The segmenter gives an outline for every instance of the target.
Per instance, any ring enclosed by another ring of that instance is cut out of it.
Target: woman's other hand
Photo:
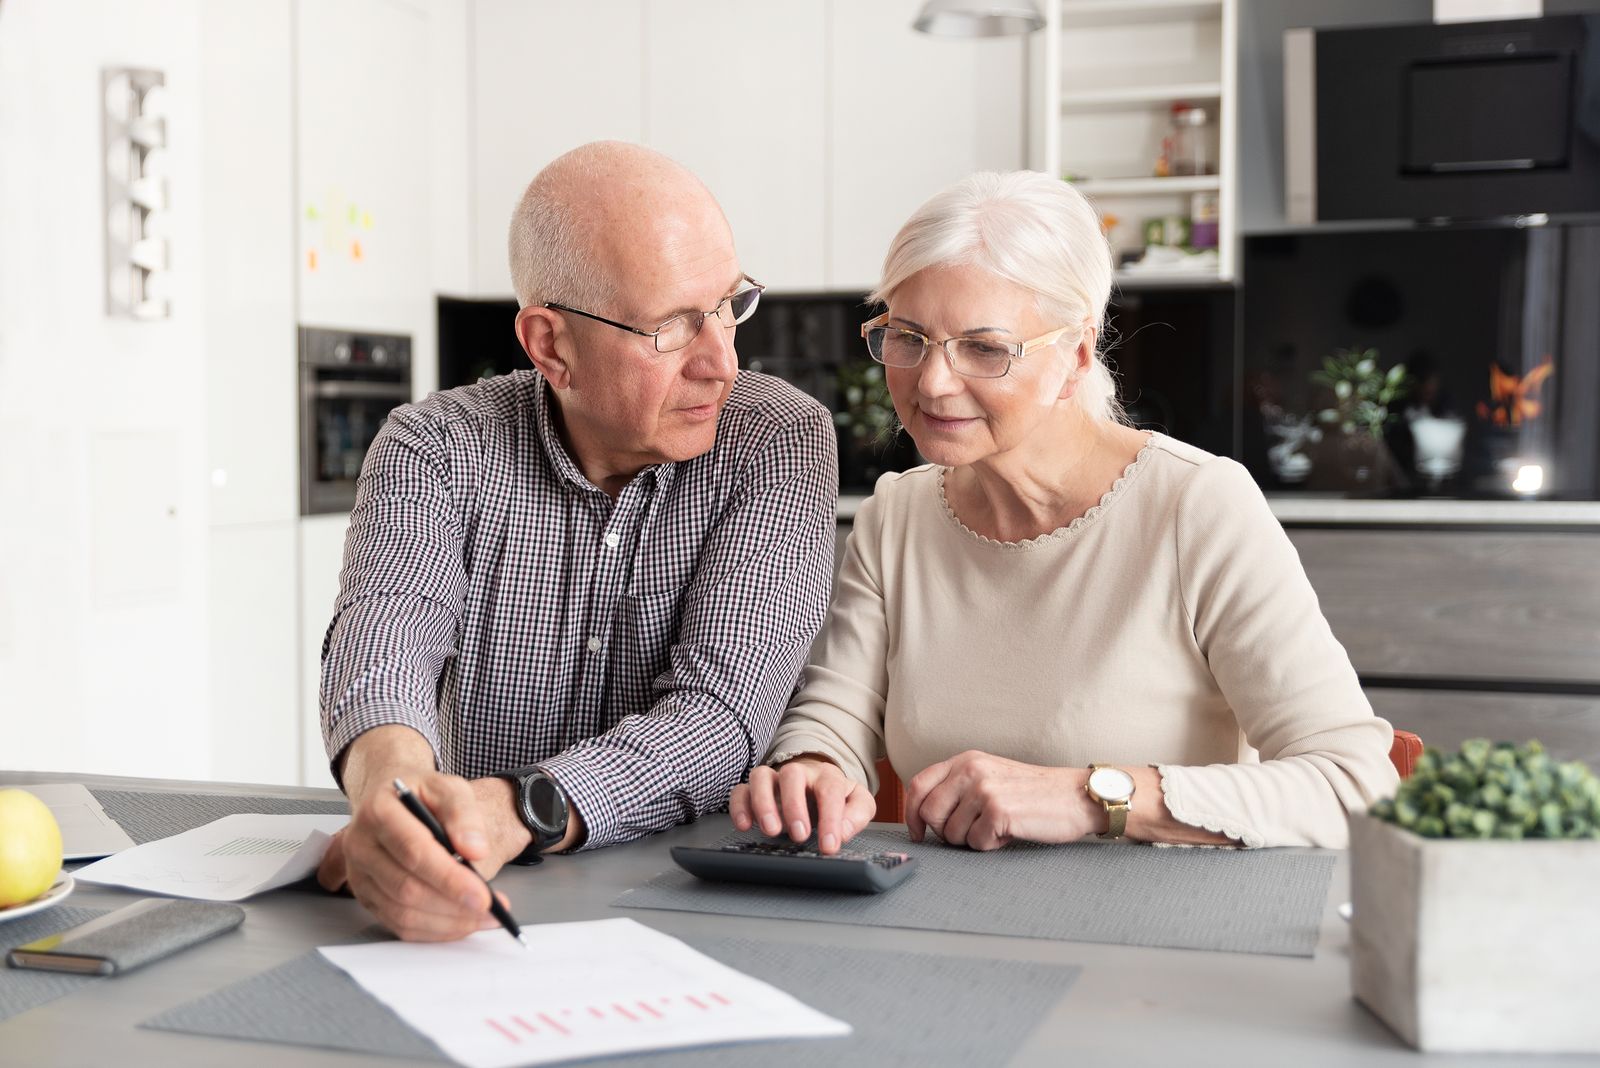
[[[995,850],[1018,838],[1041,843],[1062,843],[1076,840],[1096,830],[1096,817],[1104,814],[1086,793],[1087,770],[1025,764],[973,749],[925,768],[908,782],[906,796],[907,824],[911,840],[920,842],[929,828],[945,842],[978,850]]]
[[[861,785],[848,778],[837,765],[821,757],[802,756],[786,762],[776,769],[764,765],[753,768],[747,783],[734,786],[728,806],[734,827],[743,832],[755,827],[773,838],[786,832],[794,842],[803,842],[811,835],[813,802],[819,853],[832,854],[870,822],[876,810],[875,798]]]

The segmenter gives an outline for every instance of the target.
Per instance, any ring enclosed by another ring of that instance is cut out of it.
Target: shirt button
[[[604,542],[607,547],[615,549],[620,543],[620,536],[615,532],[609,532],[604,537]]]
[[[591,636],[586,643],[587,649],[591,652],[598,652],[602,647],[602,641],[597,637]]]

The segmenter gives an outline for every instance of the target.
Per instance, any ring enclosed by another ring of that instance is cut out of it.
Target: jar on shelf
[[[1217,173],[1218,154],[1215,141],[1216,129],[1209,111],[1205,108],[1180,102],[1172,104],[1171,115],[1170,146],[1167,153],[1169,175],[1175,176],[1211,175]]]
[[[1217,248],[1219,238],[1219,198],[1216,192],[1203,191],[1194,193],[1191,198],[1191,244],[1196,248]]]

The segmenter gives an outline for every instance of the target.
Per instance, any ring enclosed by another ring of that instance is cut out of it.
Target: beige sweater
[[[1398,776],[1387,758],[1393,730],[1372,712],[1343,649],[1330,631],[1294,550],[1251,478],[1239,464],[1156,434],[1097,506],[1065,528],[1025,542],[997,543],[964,527],[944,503],[943,469],[929,466],[883,477],[856,517],[826,623],[768,753],[773,762],[805,751],[827,754],[852,778],[876,790],[875,759],[886,752],[901,779],[970,748],[1041,766],[1085,766],[1092,762],[1159,766],[1167,806],[1178,821],[1228,835],[1248,846],[1346,844],[1346,816],[1393,792]]]

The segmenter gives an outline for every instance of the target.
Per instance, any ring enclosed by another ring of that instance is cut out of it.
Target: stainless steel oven
[[[299,328],[301,515],[347,512],[354,503],[356,482],[366,451],[392,409],[411,400],[411,339],[405,336],[310,327]]]

